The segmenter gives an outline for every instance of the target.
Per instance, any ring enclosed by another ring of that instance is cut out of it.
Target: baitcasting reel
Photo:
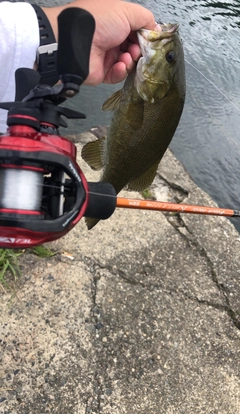
[[[19,69],[16,73],[16,97],[15,102],[1,103],[0,108],[8,109],[8,117],[7,121],[8,129],[5,135],[0,136],[0,247],[16,248],[29,247],[60,238],[73,228],[83,216],[93,217],[103,219],[110,217],[116,207],[116,194],[114,189],[109,183],[88,183],[76,161],[76,148],[74,144],[65,138],[59,136],[58,131],[59,126],[68,126],[62,118],[86,118],[83,114],[57,105],[79,92],[79,87],[88,75],[90,49],[95,26],[94,18],[86,11],[76,8],[69,8],[61,13],[58,19],[59,31],[58,68],[60,83],[52,87],[45,85],[40,85],[40,75],[36,71],[28,69]]]

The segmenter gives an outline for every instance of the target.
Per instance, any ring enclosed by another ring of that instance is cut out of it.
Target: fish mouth
[[[153,30],[141,29],[137,32],[139,44],[142,54],[144,55],[146,51],[147,47],[151,47],[149,43],[150,42],[161,41],[162,45],[164,45],[171,41],[173,37],[178,31],[179,25],[176,23],[172,24],[168,23],[169,24],[156,24],[155,29]]]
[[[179,26],[180,25],[176,23],[172,24],[168,23],[167,24],[163,23],[159,24],[157,22],[154,30],[140,29],[138,32],[138,34],[147,40],[151,42],[152,41],[160,40],[166,38],[172,37],[178,30]]]

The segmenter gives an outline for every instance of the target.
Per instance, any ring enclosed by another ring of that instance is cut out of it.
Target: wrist
[[[67,8],[72,7],[74,7],[74,2],[72,2],[70,3],[62,6],[52,7],[42,7],[42,9],[46,15],[52,28],[54,34],[57,42],[58,42],[58,21],[57,19],[60,13]]]
[[[59,80],[57,68],[57,50],[58,46],[57,44],[55,35],[50,22],[47,16],[42,8],[37,5],[32,5],[35,11],[38,20],[40,44],[37,50],[37,59],[35,65],[35,67],[40,74],[41,75],[41,79],[40,83],[45,84],[52,86]]]
[[[54,7],[50,8],[42,7],[43,12],[44,12],[48,19],[54,34],[56,41],[58,41],[58,29],[57,18],[58,16],[64,8],[64,7],[59,6],[61,7]]]

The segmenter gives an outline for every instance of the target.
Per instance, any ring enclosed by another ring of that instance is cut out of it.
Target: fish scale
[[[160,161],[171,141],[179,122],[183,110],[185,95],[185,79],[184,60],[182,44],[178,34],[178,25],[160,25],[160,31],[149,31],[143,29],[139,31],[139,42],[142,54],[135,70],[127,77],[123,89],[115,93],[103,105],[103,110],[115,110],[106,140],[102,140],[86,144],[82,151],[82,158],[93,168],[98,169],[103,168],[102,181],[107,181],[113,185],[117,193],[127,185],[132,189],[139,191],[143,190],[151,184],[155,176]],[[89,229],[97,223],[97,219],[87,218],[86,222]]]

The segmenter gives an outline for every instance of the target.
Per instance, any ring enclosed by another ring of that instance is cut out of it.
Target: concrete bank
[[[64,238],[50,245],[59,252],[51,259],[40,259],[27,252],[20,260],[23,275],[20,280],[14,297],[1,291],[0,302],[1,321],[0,330],[0,414],[56,413],[69,414],[103,413],[110,414],[240,414],[240,286],[239,282],[240,236],[226,218],[194,215],[178,215],[118,209],[108,221],[102,222],[88,233],[83,220]],[[157,199],[204,205],[214,205],[210,197],[196,187],[184,169],[169,151],[162,161],[160,169],[151,190]],[[98,179],[98,174],[91,171],[79,157],[79,162],[89,181]],[[92,134],[86,133],[75,138],[79,152],[83,142],[94,138]],[[130,193],[132,197],[140,196],[135,193]]]

